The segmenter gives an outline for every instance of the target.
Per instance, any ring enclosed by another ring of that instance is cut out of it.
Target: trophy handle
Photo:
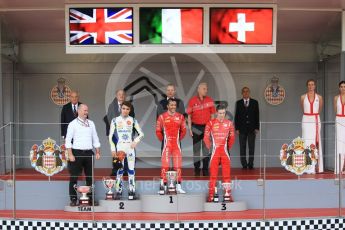
[[[77,184],[73,184],[75,185],[73,187],[76,192],[78,192],[77,189]]]

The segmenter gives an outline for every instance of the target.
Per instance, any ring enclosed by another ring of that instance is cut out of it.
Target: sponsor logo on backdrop
[[[302,138],[298,137],[292,141],[291,145],[286,144],[286,143],[282,145],[280,152],[280,157],[281,165],[287,170],[297,175],[301,175],[305,173],[310,174],[315,174],[315,166],[317,162],[318,156],[318,152],[314,143],[309,146],[305,146],[305,142]]]
[[[170,83],[176,85],[176,96],[181,99],[186,107],[190,98],[196,94],[197,85],[201,82],[207,82],[209,86],[209,90],[208,94],[214,99],[216,104],[223,103],[229,106],[227,115],[231,118],[233,118],[232,114],[236,100],[236,88],[231,74],[225,63],[218,55],[213,53],[203,54],[178,54],[170,55],[164,54],[138,53],[138,49],[134,48],[118,61],[113,70],[108,81],[105,94],[105,108],[107,108],[114,98],[114,93],[118,89],[124,89],[127,94],[127,100],[133,101],[136,117],[146,136],[137,148],[137,152],[144,153],[136,155],[143,161],[151,165],[156,163],[160,166],[160,162],[152,162],[152,156],[160,155],[161,144],[152,133],[152,127],[155,127],[156,121],[156,110],[160,100],[166,98],[165,91],[166,85]],[[192,152],[191,138],[186,138],[182,141],[185,143],[183,150],[186,154]],[[158,66],[151,64],[159,62]]]
[[[270,84],[268,84],[264,92],[264,95],[266,102],[272,105],[278,105],[282,103],[284,101],[286,93],[284,88],[279,84],[279,78],[275,77],[274,77],[270,80]]]
[[[50,97],[54,104],[55,103],[57,105],[62,106],[68,103],[71,91],[70,87],[67,85],[66,84],[66,79],[62,78],[59,78],[57,81],[58,84],[54,86],[53,87],[50,92]]]
[[[30,153],[30,161],[32,166],[39,172],[47,176],[51,176],[58,173],[64,169],[67,165],[65,144],[60,146],[56,144],[56,141],[48,137],[47,139],[43,140],[41,145],[34,144],[31,148]]]

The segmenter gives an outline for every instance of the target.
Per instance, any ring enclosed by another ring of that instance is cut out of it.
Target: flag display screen
[[[110,45],[129,44],[133,44],[133,8],[69,8],[69,45]]]
[[[271,8],[210,8],[210,37],[209,44],[245,44],[272,45],[273,39],[273,9]]]
[[[140,9],[139,21],[140,25],[140,44],[203,44],[203,8],[148,8],[144,7]]]

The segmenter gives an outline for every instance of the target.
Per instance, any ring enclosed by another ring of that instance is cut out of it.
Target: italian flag
[[[167,44],[171,43],[176,44],[202,44],[203,40],[203,10],[200,8],[196,9],[192,8],[180,9],[172,9],[150,8],[140,8],[140,43],[159,44]]]

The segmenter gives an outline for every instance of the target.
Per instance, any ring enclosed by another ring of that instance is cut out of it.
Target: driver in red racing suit
[[[168,111],[160,115],[157,120],[156,129],[156,134],[159,140],[162,141],[164,140],[164,146],[163,146],[161,162],[162,162],[161,174],[162,182],[160,190],[166,190],[167,178],[166,174],[169,169],[170,158],[172,158],[173,166],[174,169],[177,173],[177,182],[176,189],[177,193],[185,193],[181,186],[181,175],[182,157],[180,145],[180,142],[184,137],[186,133],[186,126],[184,116],[176,111],[176,99],[169,99],[167,105]]]
[[[216,118],[208,122],[205,128],[204,141],[208,149],[210,149],[212,143],[212,149],[210,163],[210,172],[209,193],[208,202],[212,202],[215,194],[215,189],[218,172],[219,165],[221,165],[222,169],[224,194],[224,201],[233,201],[231,195],[231,188],[230,184],[231,180],[230,175],[230,158],[229,151],[234,143],[235,137],[235,132],[233,123],[229,120],[225,118],[226,110],[225,105],[219,104],[217,108]]]

